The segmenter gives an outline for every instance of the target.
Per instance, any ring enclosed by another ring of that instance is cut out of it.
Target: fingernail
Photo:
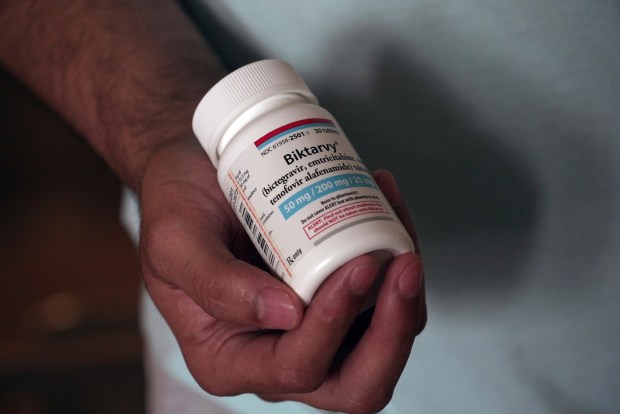
[[[418,296],[422,287],[423,273],[423,265],[421,260],[416,260],[408,265],[401,274],[398,281],[398,288],[401,295],[406,299],[412,299]]]
[[[268,287],[262,289],[257,296],[256,305],[257,315],[260,322],[267,328],[289,330],[296,326],[298,317],[297,312],[288,294],[280,289]]]
[[[377,275],[377,270],[375,266],[365,265],[361,265],[356,267],[350,272],[349,277],[349,287],[352,293],[357,296],[365,296],[369,292],[373,285]]]

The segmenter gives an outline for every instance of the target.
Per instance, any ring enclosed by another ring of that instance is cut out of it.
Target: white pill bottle
[[[390,257],[415,250],[412,241],[367,169],[332,115],[320,106],[316,98],[301,78],[288,63],[277,60],[264,60],[247,65],[233,72],[212,87],[199,104],[193,118],[194,132],[218,171],[218,181],[226,197],[259,252],[274,274],[290,286],[307,304],[325,279],[343,264],[362,254],[369,253]]]

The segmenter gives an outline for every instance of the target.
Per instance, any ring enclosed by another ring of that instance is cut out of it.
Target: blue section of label
[[[323,179],[310,184],[289,197],[281,203],[278,207],[283,216],[287,220],[297,212],[309,204],[334,192],[351,188],[360,187],[377,188],[376,184],[370,176],[363,174],[342,174]]]

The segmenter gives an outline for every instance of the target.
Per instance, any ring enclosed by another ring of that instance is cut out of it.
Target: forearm
[[[155,148],[166,141],[191,135],[191,117],[194,109],[205,90],[222,77],[223,71],[212,52],[173,0],[6,0],[0,4],[0,59],[5,66],[59,113],[79,132],[83,135],[125,183],[139,191],[144,168]]]

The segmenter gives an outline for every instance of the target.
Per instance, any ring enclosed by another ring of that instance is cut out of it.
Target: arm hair
[[[154,150],[165,141],[191,136],[191,117],[198,102],[207,89],[223,76],[224,71],[214,54],[176,2],[168,0],[3,0],[0,4],[0,62],[47,103],[81,134],[105,160],[125,184],[139,191],[144,168]]]

